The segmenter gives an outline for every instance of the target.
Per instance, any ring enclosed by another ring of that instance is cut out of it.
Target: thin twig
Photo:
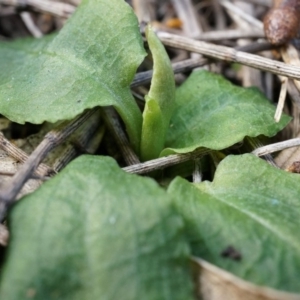
[[[36,38],[40,38],[44,35],[43,34],[40,30],[35,24],[30,13],[28,12],[21,12],[20,14],[21,18],[23,21],[25,25],[28,30],[32,35],[32,36]]]
[[[288,77],[295,79],[300,80],[300,67],[290,65],[270,59],[236,50],[232,48],[208,43],[200,41],[196,41],[192,39],[176,35],[163,32],[157,32],[158,36],[162,42],[166,45],[173,47],[187,50],[193,52],[199,53],[215,59],[238,63],[261,70]]]
[[[192,152],[183,154],[175,154],[160,158],[152,160],[142,163],[130,166],[123,168],[123,170],[129,173],[142,174],[143,174],[158,170],[174,165],[194,159],[201,157],[211,151],[212,150],[204,148],[200,148]]]
[[[0,4],[8,5],[23,8],[28,7],[33,9],[38,12],[47,13],[55,16],[67,18],[71,16],[71,15],[75,10],[75,6],[66,3],[58,2],[47,0],[0,0]]]
[[[90,142],[90,140],[94,138],[96,130],[99,129],[101,117],[100,116],[100,112],[97,112],[90,117],[80,128],[74,132],[69,139],[69,143],[66,147],[63,152],[55,161],[52,167],[57,173],[62,169],[74,158],[78,155],[78,153],[86,151],[86,148]],[[102,138],[103,136],[104,130],[102,130]],[[100,135],[100,140],[102,139]]]
[[[0,148],[6,152],[9,156],[13,158],[17,161],[23,163],[28,160],[28,155],[22,150],[13,144],[8,140],[5,138],[2,132],[0,132]],[[40,176],[46,176],[55,174],[55,171],[45,164],[40,164],[36,170],[35,173]]]
[[[257,156],[262,156],[267,154],[272,153],[283,150],[288,148],[300,146],[300,138],[295,138],[282,142],[280,142],[272,144],[255,149],[252,153]]]
[[[198,40],[210,42],[215,41],[219,41],[235,39],[242,39],[240,38],[246,39],[251,38],[249,39],[256,38],[263,38],[265,33],[261,30],[246,30],[234,29],[232,30],[213,31],[207,32],[202,33],[198,36],[193,37]]]
[[[52,178],[49,176],[42,176],[34,174],[30,174],[29,180],[30,179],[39,180],[46,181]],[[11,176],[11,177],[15,175],[16,173],[16,172],[0,171],[0,176]]]
[[[198,19],[197,13],[193,5],[192,0],[184,0],[186,1],[178,0],[171,0],[174,8],[175,8],[176,13],[180,20],[182,20],[183,24],[182,28],[185,36],[193,38],[203,32],[203,30]],[[203,56],[195,53],[191,53],[190,57],[193,58],[200,58]],[[184,55],[187,53],[183,53]]]
[[[132,165],[140,163],[139,159],[132,149],[125,133],[120,123],[116,113],[112,107],[103,107],[102,109],[102,113],[104,121],[115,140],[118,146],[127,165]]]
[[[188,59],[178,62],[172,64],[173,71],[175,74],[192,70],[196,68],[201,67],[210,63],[211,62],[209,59],[205,58],[190,58],[192,59]],[[268,42],[264,43],[260,43],[256,42],[258,43],[254,43],[243,46],[237,47],[236,50],[252,53],[254,53],[274,48],[275,47]],[[136,74],[134,79],[131,84],[132,89],[133,88],[150,82],[153,74],[152,70],[148,70],[150,71],[141,72]]]
[[[264,6],[269,7],[271,7],[273,4],[273,0],[239,0],[242,1],[246,2],[249,3],[247,2],[251,3]]]
[[[196,12],[193,6],[193,4],[191,0],[184,0],[186,1],[178,0],[171,0],[172,3],[174,7],[179,18],[182,20],[183,24],[183,29],[185,36],[193,37],[198,36],[200,35],[203,30],[202,29],[198,20]]]
[[[274,116],[275,122],[279,123],[282,114],[285,102],[287,91],[288,82],[288,78],[284,77],[282,81],[280,93],[278,102],[275,114]]]
[[[195,159],[194,162],[193,180],[194,183],[198,183],[202,182],[202,179],[203,175],[201,169],[201,163],[199,158],[197,159]]]
[[[178,73],[189,71],[195,68],[203,66],[209,63],[209,60],[205,58],[193,58],[182,61],[174,63],[172,64],[173,70],[175,74]],[[136,87],[150,82],[153,74],[152,70],[151,70],[143,72],[137,73],[132,83],[131,84],[131,88]]]
[[[212,0],[211,2],[211,6],[213,10],[213,11],[215,26],[216,31],[221,30],[222,30],[226,27],[227,19],[226,21],[226,16],[220,4],[219,0]]]
[[[46,135],[44,139],[32,153],[28,158],[26,162],[22,165],[18,171],[8,183],[0,191],[0,221],[2,221],[6,214],[8,207],[12,205],[16,201],[15,199],[17,195],[26,181],[28,180],[32,173],[51,150],[63,142],[68,137],[80,126],[93,114],[97,111],[97,109],[93,109],[84,113],[68,123],[64,123],[56,129],[52,130]]]
[[[237,15],[254,27],[262,30],[263,28],[263,23],[252,16],[246,13],[235,5],[230,2],[231,1],[225,0],[220,0],[220,4],[230,11],[236,15]]]
[[[243,65],[239,73],[241,77],[241,83],[243,87],[256,86],[262,91],[264,90],[262,78],[262,74],[259,70],[247,67]],[[228,12],[234,21],[236,26],[241,30],[249,31],[250,30],[254,31],[255,28],[234,12],[229,10]],[[245,3],[237,1],[235,4],[238,9],[247,12],[249,16],[254,16],[254,9],[253,5],[249,3]],[[236,43],[241,46],[252,44],[249,39],[239,39]],[[261,33],[263,34],[263,30],[261,29]]]
[[[280,52],[283,60],[286,64],[289,64],[300,67],[300,62],[298,52],[296,48],[292,45],[290,44],[289,46],[283,47],[280,48]],[[300,90],[300,82],[296,80],[294,80],[294,83],[298,90],[299,92]]]
[[[278,46],[275,46],[272,44],[268,42],[254,42],[252,43],[240,46],[235,47],[233,48],[237,51],[250,53],[254,53],[271,50],[275,49]]]
[[[295,85],[294,81],[288,81],[288,92],[291,99],[294,105],[298,107],[299,110],[300,108],[300,97],[298,88]],[[281,80],[281,77],[280,78]]]
[[[245,138],[247,139],[249,143],[252,147],[254,149],[261,149],[259,148],[264,147],[259,138],[255,137],[249,137]],[[279,168],[278,167],[274,159],[271,154],[267,153],[269,154],[261,155],[265,160],[271,165],[277,168]],[[251,152],[253,153],[255,150]]]

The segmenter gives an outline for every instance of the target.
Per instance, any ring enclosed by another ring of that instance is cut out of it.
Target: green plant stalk
[[[146,30],[146,36],[153,58],[154,65],[153,68],[153,76],[149,93],[145,98],[146,102],[145,108],[143,114],[143,120],[140,151],[141,155],[141,160],[145,161],[159,157],[160,152],[163,150],[167,131],[172,114],[175,100],[175,84],[173,70],[167,53],[164,47],[150,26],[148,26]]]

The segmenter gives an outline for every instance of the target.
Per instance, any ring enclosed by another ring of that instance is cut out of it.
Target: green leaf
[[[32,298],[41,300],[50,299],[78,300],[105,299],[150,299],[192,299],[192,289],[189,271],[189,248],[183,236],[183,222],[180,216],[173,210],[169,195],[152,180],[123,172],[111,158],[82,156],[71,164],[52,180],[47,182],[36,192],[22,199],[13,209],[10,215],[9,222],[11,237],[8,253],[1,275],[0,286],[0,299],[11,300]]]
[[[71,119],[86,109],[98,106],[113,105],[120,114],[126,125],[131,141],[137,151],[140,143],[142,116],[130,92],[129,86],[139,65],[145,54],[136,18],[131,8],[122,0],[85,0],[76,11],[63,28],[49,44],[45,43],[43,39],[38,41],[26,40],[21,42],[1,43],[0,52],[0,68],[3,73],[0,77],[0,112],[11,120],[20,123],[29,122],[38,124],[46,121],[53,122],[66,119]],[[7,59],[8,55],[11,59],[8,64]]]
[[[177,208],[185,219],[188,239],[192,248],[192,253],[253,283],[291,292],[300,292],[299,278],[300,274],[300,240],[299,236],[300,220],[300,177],[275,168],[269,165],[264,161],[249,154],[239,156],[229,156],[220,163],[213,182],[204,182],[198,185],[194,185],[178,177],[171,185],[168,192],[177,198],[175,202]],[[233,259],[235,254],[237,259],[240,253],[240,260]],[[226,254],[230,248],[232,246],[231,254]]]
[[[290,118],[284,115],[279,123],[275,123],[274,119],[275,107],[266,99],[264,95],[254,88],[242,88],[232,84],[221,76],[202,70],[191,73],[193,74],[177,89],[176,98],[176,107],[170,123],[170,127],[167,136],[166,147],[161,154],[161,156],[167,155],[173,153],[184,153],[192,151],[200,147],[204,147],[216,150],[224,149],[244,139],[245,136],[255,137],[260,135],[273,136],[287,124]]]
[[[47,35],[40,39],[31,38],[27,38],[16,40],[12,42],[0,42],[0,69],[6,72],[0,72],[0,87],[8,82],[15,80],[15,76],[21,71],[23,72],[23,65],[26,64],[28,59],[32,59],[32,55],[38,57],[40,52],[53,40],[56,35],[54,34]],[[6,86],[12,88],[8,85]]]
[[[172,67],[167,53],[164,47],[150,26],[148,26],[146,30],[146,36],[153,58],[154,63],[153,70],[153,76],[149,93],[145,98],[146,102],[145,108],[143,114],[143,119],[141,145],[141,159],[145,161],[152,159],[157,158],[163,149],[170,120],[174,108],[175,94],[175,82]]]

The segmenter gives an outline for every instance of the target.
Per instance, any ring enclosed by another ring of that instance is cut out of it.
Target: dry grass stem
[[[259,38],[263,38],[264,34],[262,30],[251,30],[231,29],[233,30],[228,30],[214,31],[202,33],[198,36],[193,37],[198,40],[210,42],[215,41],[220,41],[236,39],[246,39],[251,38],[249,39]]]
[[[211,62],[209,59],[200,57],[201,58],[192,58],[177,62],[172,64],[172,67],[175,74],[192,70],[196,68],[205,66]],[[249,52],[253,53],[268,50],[273,47],[270,43],[266,42],[267,43],[254,43],[247,45],[239,47],[237,47],[237,50],[241,50],[245,52]],[[142,72],[136,74],[133,81],[132,80],[131,87],[133,88],[150,82],[152,78],[153,71],[151,70]]]
[[[17,161],[23,163],[27,162],[28,157],[27,153],[26,153],[22,150],[13,144],[5,138],[2,132],[0,132],[0,148],[6,152],[9,156],[13,158]],[[36,174],[42,176],[48,175],[54,173],[53,169],[44,164],[40,164],[36,170]]]
[[[252,153],[257,156],[261,156],[279,151],[289,148],[294,147],[300,146],[300,138],[295,138],[289,140],[272,144],[255,149]]]
[[[204,66],[205,65],[209,63],[209,60],[205,58],[192,58],[177,62],[172,64],[173,70],[175,74],[178,73],[189,71],[195,68]],[[150,82],[152,78],[153,70],[148,70],[150,71],[141,72],[136,74],[134,79],[132,83],[131,84],[131,88],[136,87]]]
[[[171,1],[177,13],[178,17],[182,20],[183,24],[183,30],[185,35],[191,37],[199,36],[202,32],[203,31],[198,20],[196,13],[191,0],[184,0],[186,1],[178,0],[173,0]]]
[[[243,1],[249,3],[251,3],[264,6],[269,7],[271,7],[273,4],[273,0],[240,0],[238,1]]]
[[[192,178],[193,182],[194,183],[198,183],[202,182],[202,179],[203,175],[201,171],[201,164],[200,159],[195,159],[194,162],[194,170],[192,175],[193,179]]]
[[[252,16],[246,13],[235,5],[230,2],[231,1],[225,0],[220,0],[220,4],[226,8],[229,11],[238,16],[248,23],[250,24],[248,25],[254,26],[254,27],[262,30],[263,28],[263,23]]]
[[[111,107],[103,107],[102,110],[102,114],[105,124],[115,140],[119,148],[123,158],[127,165],[133,165],[138,164],[140,163],[139,159],[132,149],[125,133],[118,118],[118,116],[114,109]]]
[[[288,92],[289,94],[293,103],[293,105],[297,106],[300,110],[300,96],[298,88],[295,86],[294,81],[289,80],[288,83],[288,88],[287,86]]]
[[[62,169],[73,159],[80,153],[94,153],[98,147],[102,139],[104,132],[104,128],[99,126],[101,122],[100,117],[100,112],[98,111],[91,116],[79,129],[74,132],[70,138],[70,142],[68,144],[65,148],[62,154],[57,158],[52,166],[53,170],[58,172]],[[89,149],[90,147],[90,143],[96,139],[97,140],[93,149]],[[98,137],[98,132],[100,134]]]
[[[30,179],[45,181],[46,181],[52,178],[49,176],[42,176],[34,174],[31,174],[29,178]],[[0,176],[7,176],[11,177],[15,175],[17,173],[15,172],[10,172],[0,171]]]
[[[288,79],[289,78],[284,78],[282,82],[281,87],[278,103],[275,114],[275,117],[274,115],[275,122],[279,122],[282,114],[286,98],[287,93]]]
[[[40,29],[36,26],[30,13],[28,12],[24,12],[20,13],[21,18],[23,21],[25,25],[28,30],[32,35],[33,37],[38,38],[42,37],[43,35],[43,34]]]
[[[255,138],[249,137],[246,138],[246,139],[252,147],[253,149],[257,149],[263,147],[263,145],[259,138],[253,137]],[[271,165],[276,168],[278,168],[278,166],[275,161],[271,154],[266,154],[261,156]]]
[[[158,36],[165,45],[193,52],[202,54],[211,58],[232,62],[239,63],[251,67],[264,71],[273,73],[278,75],[282,75],[291,78],[295,79],[300,80],[300,67],[290,65],[270,59],[240,51],[234,49],[229,47],[212,44],[206,42],[198,41],[188,38],[164,32],[158,32]]]
[[[291,44],[284,48],[281,48],[281,55],[284,62],[288,64],[294,65],[300,67],[300,62],[297,49],[292,45]],[[294,83],[298,90],[299,92],[300,90],[300,81],[294,80]]]
[[[46,135],[44,139],[39,145],[32,153],[18,171],[13,177],[0,191],[0,221],[2,221],[6,214],[8,207],[12,205],[15,201],[17,195],[26,181],[31,177],[31,173],[34,172],[37,167],[40,163],[52,149],[59,145],[63,142],[78,128],[95,113],[99,109],[93,109],[88,111],[87,111],[73,120],[67,123],[62,124],[56,129],[52,130]]]
[[[199,158],[208,153],[213,151],[205,148],[200,148],[192,152],[183,154],[175,154],[148,161],[146,162],[130,166],[123,168],[123,170],[129,173],[142,174],[150,173],[150,172],[158,170],[174,165],[194,159]]]
[[[59,17],[68,18],[74,12],[76,7],[67,3],[58,2],[54,1],[46,0],[0,0],[0,4],[8,5],[23,8],[27,6],[39,12],[46,13]]]

